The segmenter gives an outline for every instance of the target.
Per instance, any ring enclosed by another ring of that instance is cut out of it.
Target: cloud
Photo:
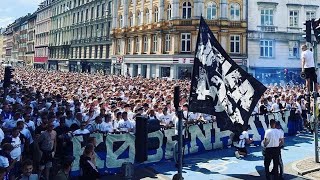
[[[0,27],[3,27],[4,28],[8,25],[13,22],[15,18],[13,17],[0,17]]]

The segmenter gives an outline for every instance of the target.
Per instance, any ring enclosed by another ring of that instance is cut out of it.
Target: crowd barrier
[[[95,137],[97,142],[96,155],[96,164],[101,174],[108,172],[118,172],[123,163],[128,162],[135,163],[135,135],[129,133],[125,134],[108,134],[94,133],[89,136]],[[187,131],[188,135],[185,141],[185,155],[193,154],[211,150],[225,148],[231,144],[230,135],[232,132],[229,130],[222,131],[217,126],[217,122],[203,124],[190,126]],[[301,117],[289,111],[286,111],[282,113],[273,113],[266,115],[252,115],[248,123],[250,128],[249,132],[250,136],[254,139],[254,144],[260,144],[263,139],[265,131],[269,126],[269,120],[272,119],[279,121],[284,131],[286,136],[294,134],[303,127],[298,124],[302,124]],[[148,159],[145,163],[154,163],[173,158],[174,146],[177,139],[174,129],[169,129],[165,130],[157,131],[148,134],[148,138],[152,140],[152,144],[149,144]],[[87,137],[83,136],[76,136],[72,138],[72,151],[75,158],[72,169],[72,175],[77,175],[79,172],[79,160],[84,148]]]

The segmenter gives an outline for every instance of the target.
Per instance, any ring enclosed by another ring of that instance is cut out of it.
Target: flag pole
[[[314,124],[315,125],[314,129],[314,133],[315,151],[315,162],[318,163],[319,163],[319,155],[318,138],[318,124],[319,124],[316,110],[317,102],[317,96],[318,92],[316,90],[317,88],[315,87],[316,83],[317,82],[313,82],[313,92],[314,104],[313,108]],[[315,63],[315,68],[317,71],[317,42],[313,42],[314,57]]]

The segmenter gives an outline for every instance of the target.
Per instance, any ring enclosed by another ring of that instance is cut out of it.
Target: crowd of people
[[[25,179],[25,177],[41,177],[45,179],[56,176],[60,179],[68,179],[69,173],[73,159],[68,150],[71,136],[82,135],[94,132],[109,133],[135,133],[135,119],[139,116],[144,116],[151,120],[158,120],[164,128],[173,128],[176,121],[175,109],[173,105],[173,87],[179,85],[181,90],[180,105],[183,110],[185,120],[192,123],[214,121],[215,117],[204,114],[188,112],[188,98],[191,81],[186,80],[170,80],[158,78],[152,79],[147,79],[140,77],[129,77],[109,75],[98,75],[79,73],[62,72],[23,68],[15,68],[14,77],[14,82],[9,89],[8,94],[0,100],[0,119],[1,123],[0,134],[1,149],[0,154],[0,174],[8,179]],[[252,114],[260,114],[295,109],[296,113],[303,115],[307,107],[304,88],[297,86],[270,86],[263,96]],[[93,137],[88,142],[80,159],[80,166],[84,180],[85,174],[90,173],[96,180],[100,177],[95,165],[94,149],[95,141]],[[54,158],[64,158],[61,169],[56,175],[50,174]],[[0,76],[4,77],[4,69],[0,68]],[[4,93],[2,89],[1,96]]]

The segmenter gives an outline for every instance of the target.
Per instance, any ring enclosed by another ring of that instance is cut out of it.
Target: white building
[[[300,55],[301,51],[300,46],[306,43],[304,38],[302,36],[304,33],[304,22],[307,20],[320,17],[320,0],[249,0],[248,23],[248,71],[254,75],[258,79],[265,83],[276,82],[282,81],[287,82],[291,80],[297,81],[301,80],[299,76],[301,69]]]

